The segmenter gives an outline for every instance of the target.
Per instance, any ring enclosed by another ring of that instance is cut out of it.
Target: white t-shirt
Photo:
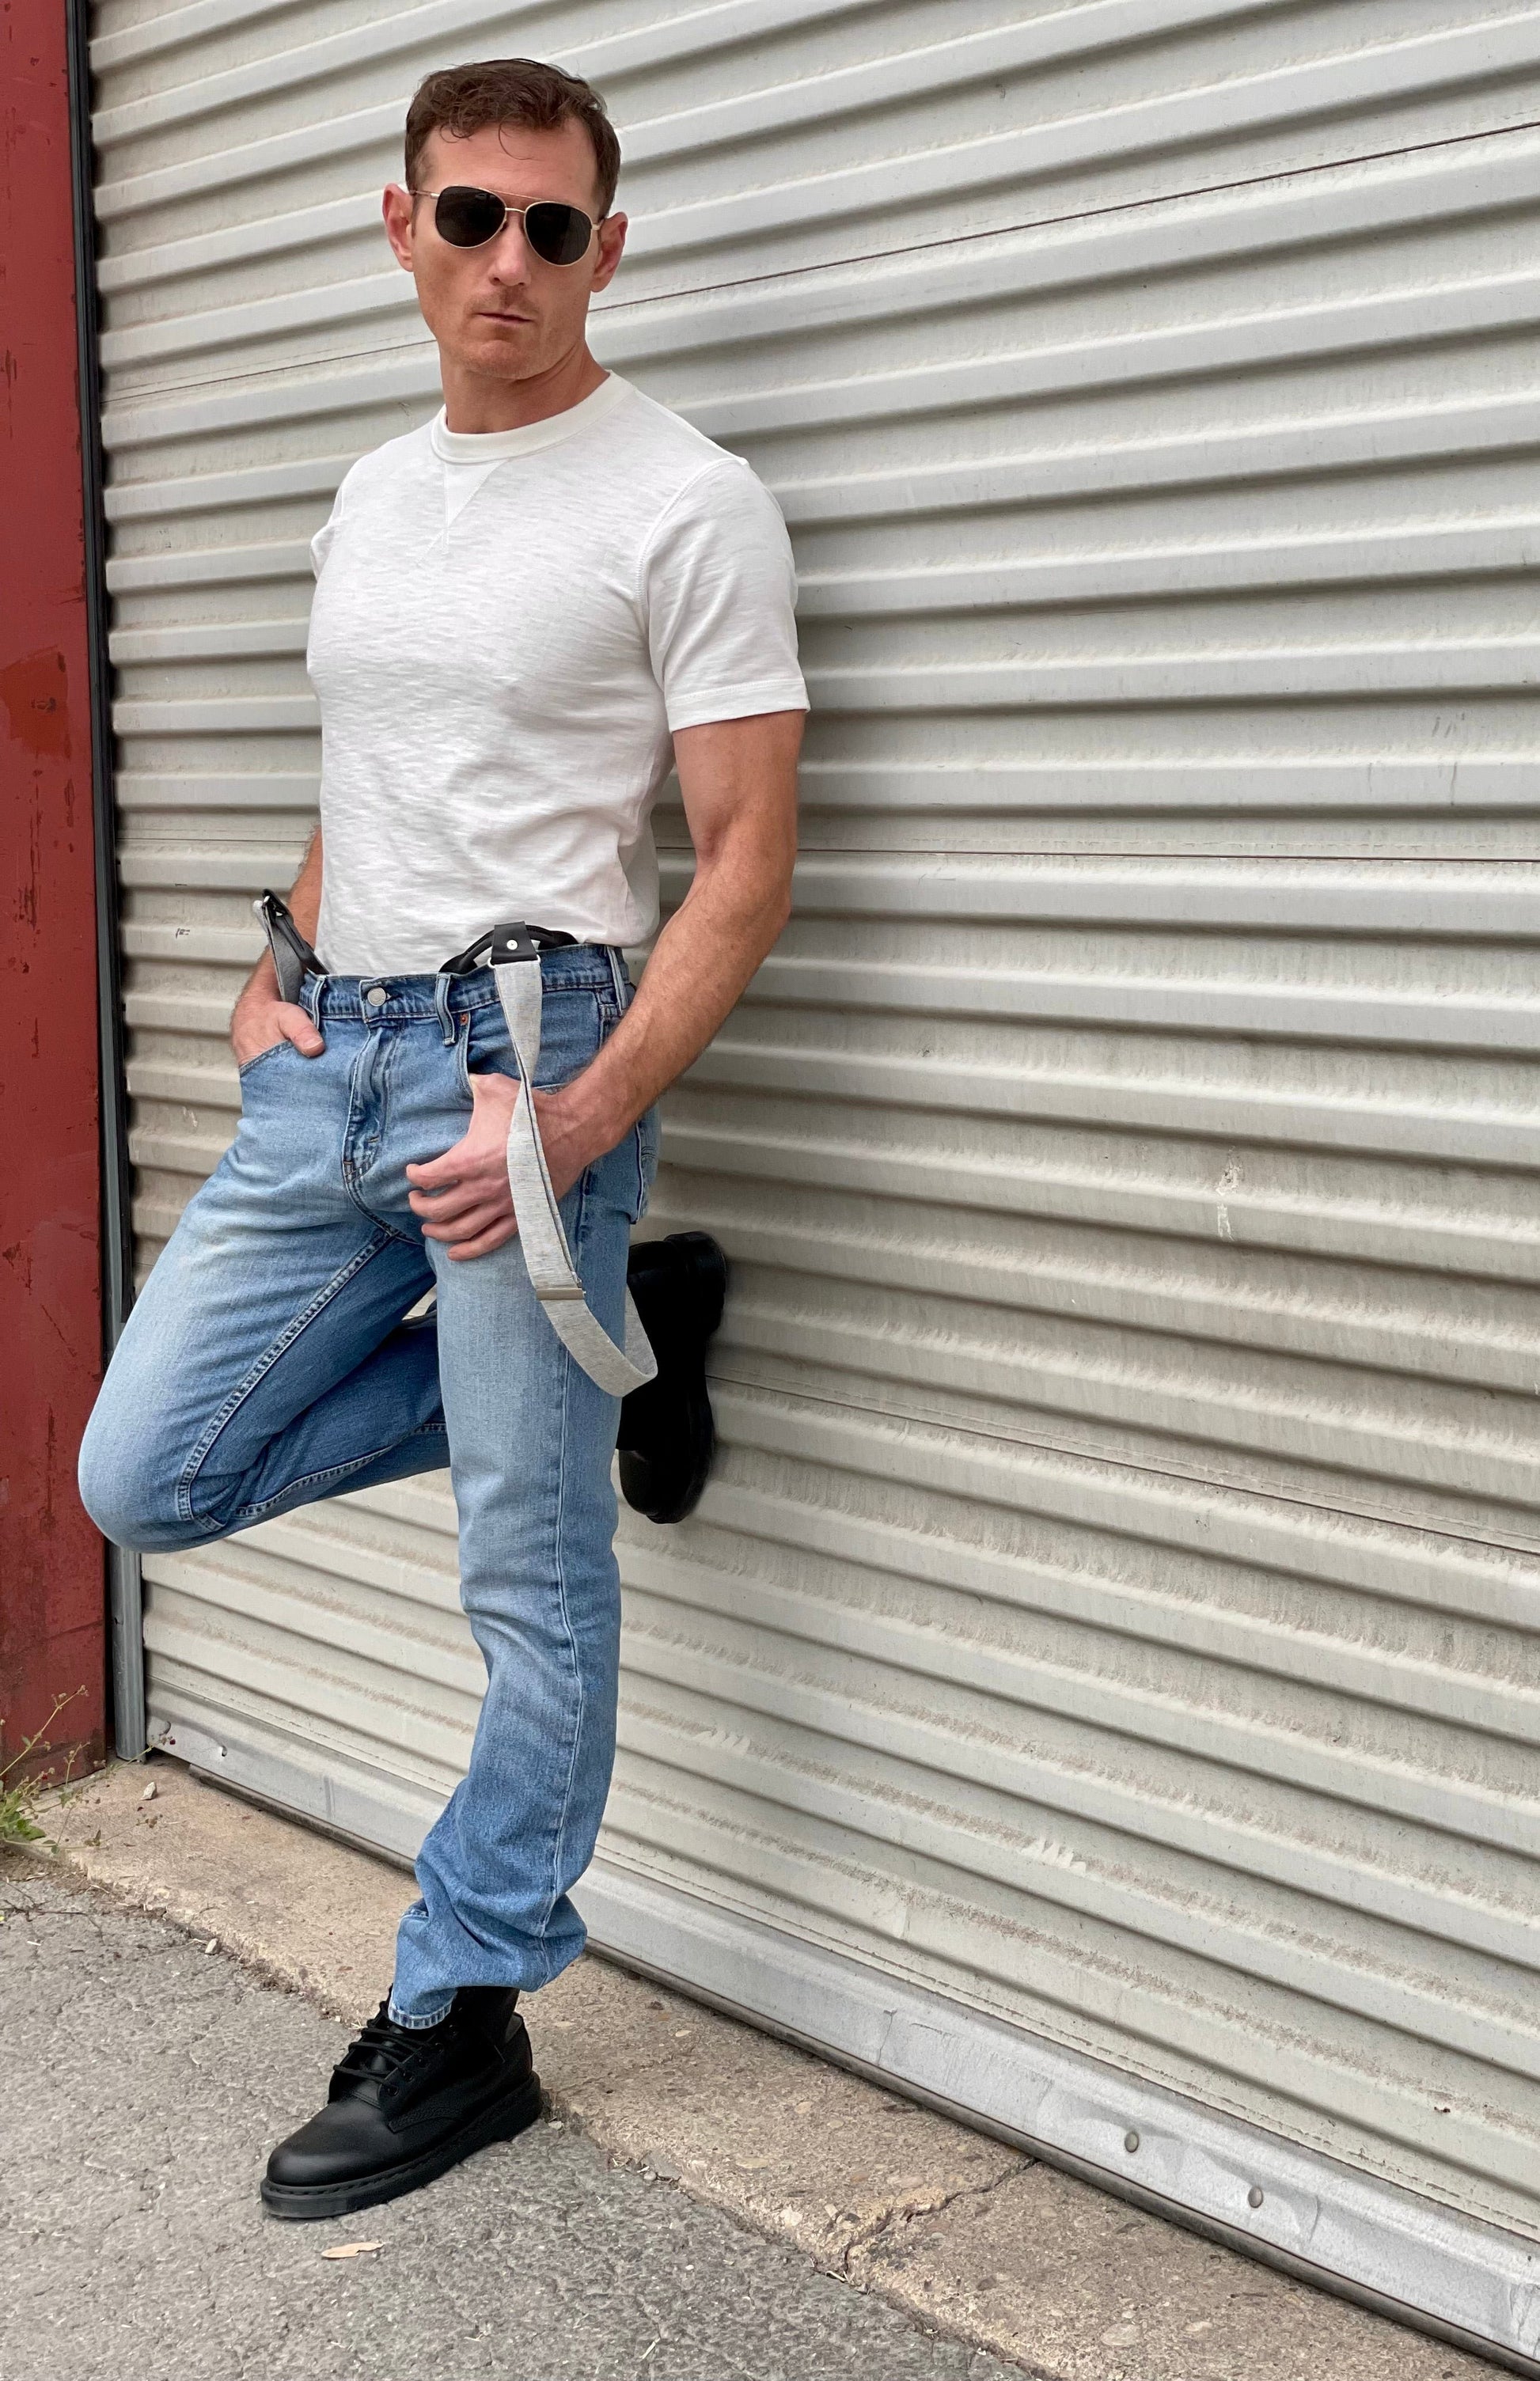
[[[315,941],[323,964],[337,974],[432,971],[483,928],[506,918],[565,930],[586,943],[641,944],[657,926],[657,873],[648,816],[671,764],[671,733],[702,723],[808,706],[796,651],[794,565],[780,508],[750,467],[613,372],[577,406],[529,426],[483,435],[449,433],[443,416],[361,458],[348,471],[312,549],[318,577],[306,659],[323,717],[323,898]]]

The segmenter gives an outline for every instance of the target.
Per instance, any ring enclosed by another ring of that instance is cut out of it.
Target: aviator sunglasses
[[[471,186],[450,186],[440,191],[414,191],[411,196],[435,200],[434,224],[440,238],[458,248],[472,248],[489,242],[500,233],[509,215],[521,216],[527,243],[537,256],[554,265],[571,265],[581,260],[587,250],[595,227],[594,220],[578,207],[559,201],[535,201],[525,207],[511,206],[494,192]]]

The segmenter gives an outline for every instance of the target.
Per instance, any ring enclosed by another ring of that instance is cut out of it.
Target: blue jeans
[[[240,1068],[242,1113],[235,1142],[189,1202],[137,1301],[110,1363],[79,1451],[84,1504],[107,1538],[144,1551],[200,1546],[312,1501],[448,1465],[457,1505],[462,1600],[488,1673],[469,1769],[419,1851],[417,1900],[400,1922],[391,2009],[403,2024],[432,2024],[461,1984],[544,1985],[581,1950],[585,1929],[568,1894],[591,1860],[613,1769],[619,1623],[611,1463],[620,1407],[572,1361],[535,1301],[517,1237],[476,1260],[451,1260],[409,1206],[405,1165],[437,1155],[461,1137],[471,1116],[471,1070],[518,1072],[491,970],[464,976],[309,977],[304,997],[327,1045],[313,1060],[281,1042]],[[654,1111],[566,1194],[562,1216],[592,1309],[614,1337],[623,1333],[629,1230],[643,1211],[657,1156]],[[542,1089],[565,1083],[590,1061],[631,996],[619,952],[581,946],[543,955]],[[435,1306],[410,1320],[407,1311],[436,1287]]]

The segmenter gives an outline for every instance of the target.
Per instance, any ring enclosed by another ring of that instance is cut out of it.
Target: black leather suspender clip
[[[251,906],[263,922],[275,967],[280,999],[298,1003],[306,972],[324,973],[317,954],[298,927],[285,900],[269,888]]]
[[[499,965],[512,961],[537,958],[542,951],[574,946],[578,938],[563,931],[533,926],[522,922],[501,922],[484,930],[457,956],[441,963],[439,972],[456,976],[471,973],[480,967]]]

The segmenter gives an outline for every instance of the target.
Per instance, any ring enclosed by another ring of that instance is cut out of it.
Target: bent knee
[[[100,1404],[88,1423],[78,1458],[77,1481],[82,1505],[98,1530],[113,1544],[138,1552],[165,1551],[202,1542],[210,1535],[208,1523],[182,1510],[175,1465],[156,1460],[152,1452],[114,1428]]]

